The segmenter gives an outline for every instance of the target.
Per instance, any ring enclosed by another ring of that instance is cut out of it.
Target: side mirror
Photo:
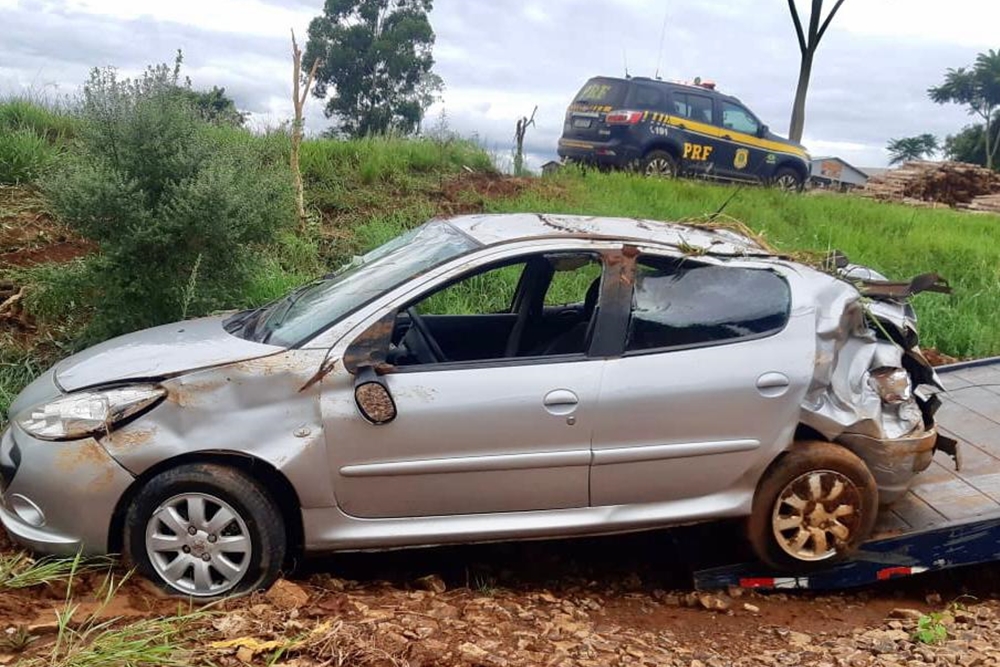
[[[757,136],[760,138],[764,138],[768,136],[769,132],[769,127],[766,125],[760,125],[758,129]]]
[[[364,418],[372,424],[377,425],[387,424],[395,419],[397,415],[396,405],[387,384],[384,379],[376,374],[373,368],[369,366],[358,370],[355,379],[355,399],[357,407]]]
[[[346,350],[343,357],[344,368],[350,373],[355,375],[364,367],[373,368],[383,366],[386,362],[388,352],[391,342],[397,313],[392,312],[377,321],[351,343]]]

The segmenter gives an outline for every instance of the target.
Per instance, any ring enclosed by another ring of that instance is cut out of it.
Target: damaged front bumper
[[[71,442],[51,442],[34,439],[13,425],[0,436],[0,458],[5,468],[0,484],[0,521],[15,542],[37,553],[63,556],[100,554],[107,553],[110,522],[120,498],[135,478],[114,460],[98,442],[90,438]]]

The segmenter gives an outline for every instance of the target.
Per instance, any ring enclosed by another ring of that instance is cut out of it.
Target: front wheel
[[[801,192],[804,187],[804,181],[802,176],[797,170],[787,167],[779,168],[770,182],[777,189],[787,192]]]
[[[812,570],[850,554],[869,536],[874,526],[878,509],[878,492],[874,478],[863,461],[847,449],[832,443],[815,441],[799,444],[771,466],[759,484],[748,524],[749,540],[756,554],[764,563],[781,570]]]
[[[140,573],[170,593],[200,598],[213,598],[250,592],[266,588],[277,578],[286,551],[286,535],[281,513],[264,489],[254,480],[240,471],[214,464],[191,464],[165,471],[146,483],[129,508],[125,520],[124,548],[127,562],[134,564]]]
[[[640,164],[641,173],[645,176],[663,178],[673,178],[677,176],[678,170],[676,159],[670,153],[660,150],[653,150],[644,157]]]

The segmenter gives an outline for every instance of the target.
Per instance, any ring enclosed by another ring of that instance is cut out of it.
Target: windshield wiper
[[[274,305],[273,309],[269,309],[270,313],[265,323],[265,329],[262,333],[259,342],[264,343],[268,343],[275,330],[283,324],[289,313],[296,303],[310,291],[314,287],[323,282],[323,280],[317,280],[295,289]],[[279,315],[277,309],[283,306]]]

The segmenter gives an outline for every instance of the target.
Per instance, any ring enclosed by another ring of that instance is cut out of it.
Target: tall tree
[[[1000,114],[993,118],[991,130],[991,141],[986,140],[984,124],[975,124],[964,127],[959,133],[947,137],[944,144],[943,151],[947,158],[952,160],[986,166],[986,147],[1000,140]],[[998,165],[994,162],[993,169],[997,169]]]
[[[310,22],[303,66],[307,68],[320,61],[313,94],[320,99],[329,96],[325,109],[326,116],[335,120],[338,133],[353,137],[382,134],[392,131],[408,134],[418,130],[424,114],[434,98],[433,92],[440,87],[440,79],[432,74],[435,35],[428,18],[434,0],[326,0],[323,13]]]
[[[801,56],[798,81],[789,130],[789,138],[797,142],[801,141],[805,123],[805,114],[806,102],[815,54],[821,41],[834,17],[845,0],[837,0],[824,20],[822,16],[824,0],[811,0],[811,11],[809,17],[808,30],[804,29],[795,0],[788,0],[788,4],[795,29]]]
[[[316,71],[320,63],[320,60],[314,60],[307,76],[303,77],[301,65],[302,61],[302,53],[292,29],[291,33],[293,66],[293,86],[292,95],[294,114],[291,137],[291,154],[290,161],[296,193],[296,204],[300,230],[304,230],[306,223],[306,215],[304,203],[304,189],[300,165],[300,150],[304,133],[304,125],[303,108],[315,78]]]
[[[969,68],[948,69],[943,84],[929,89],[928,93],[931,99],[940,104],[955,103],[967,106],[969,114],[978,116],[985,121],[985,132],[982,134],[984,145],[987,168],[993,168],[996,154],[1000,145],[1000,135],[994,140],[993,124],[996,120],[995,116],[1000,108],[1000,51],[990,50],[984,53],[979,53],[973,66]]]
[[[917,136],[889,140],[887,146],[890,156],[889,165],[895,165],[910,161],[919,160],[932,155],[938,151],[940,147],[937,139],[933,134],[925,133]]]

